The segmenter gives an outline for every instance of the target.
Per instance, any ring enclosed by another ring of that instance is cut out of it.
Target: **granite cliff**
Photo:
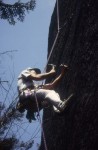
[[[60,83],[56,89],[59,93],[62,99],[66,98],[72,93],[74,93],[74,96],[72,100],[69,104],[67,109],[65,109],[64,113],[59,115],[53,112],[52,107],[47,108],[44,110],[43,121],[44,130],[46,139],[47,145],[48,150],[98,150],[98,87],[97,83],[98,79],[98,41],[97,43],[98,35],[98,0],[59,0],[59,10],[60,30],[58,38],[50,59],[49,62],[57,65],[57,76],[60,70],[59,65],[62,63],[68,64],[69,69],[65,76]],[[52,16],[49,30],[48,49],[48,55],[50,51],[57,33],[57,20],[56,5]],[[40,150],[44,150],[44,143],[42,138]],[[47,82],[51,81],[50,78]]]

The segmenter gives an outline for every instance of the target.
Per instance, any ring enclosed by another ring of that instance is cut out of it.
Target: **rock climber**
[[[35,98],[37,98],[39,109],[40,110],[46,106],[47,105],[52,104],[53,106],[54,111],[58,113],[62,112],[65,108],[67,103],[67,100],[62,101],[58,93],[54,91],[54,89],[58,84],[61,80],[65,73],[68,69],[68,66],[66,65],[60,65],[61,71],[60,75],[52,82],[47,84],[38,85],[33,81],[38,81],[46,79],[50,77],[53,77],[56,73],[55,65],[52,65],[52,69],[48,72],[45,73],[41,73],[40,69],[36,68],[30,68],[30,67],[26,69],[21,72],[18,78],[18,84],[19,100],[16,107],[18,111],[22,113],[23,112],[26,110],[27,110],[27,113],[26,118],[31,122],[32,118],[34,120],[36,120],[34,113],[35,113],[39,110],[37,110],[37,106]]]

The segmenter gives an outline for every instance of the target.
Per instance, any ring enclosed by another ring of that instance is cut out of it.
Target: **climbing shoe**
[[[70,96],[58,105],[58,108],[60,112],[64,111],[67,106],[69,101],[73,96],[73,94],[70,95]]]

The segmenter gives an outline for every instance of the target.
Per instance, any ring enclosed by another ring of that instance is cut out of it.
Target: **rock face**
[[[45,136],[46,141],[48,150],[98,150],[98,87],[97,83],[98,79],[98,41],[97,43],[98,35],[98,0],[59,0],[59,20],[60,26],[59,35],[53,51],[51,56],[49,62],[57,65],[57,76],[60,71],[59,65],[62,63],[68,64],[69,70],[56,89],[56,90],[60,95],[62,99],[66,98],[72,93],[74,93],[74,96],[72,100],[69,104],[67,109],[65,110],[63,114],[58,115],[52,111],[52,107],[47,108],[44,110],[43,121]],[[57,19],[56,6],[55,6],[51,21],[49,32],[49,36],[48,53],[50,52],[57,33]],[[44,150],[44,143],[42,138],[40,150]],[[50,78],[47,82],[51,81]]]

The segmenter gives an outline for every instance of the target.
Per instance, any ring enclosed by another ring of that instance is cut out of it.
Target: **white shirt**
[[[28,79],[30,75],[30,74],[29,70],[25,69],[27,70],[23,70],[18,77],[18,83],[17,84],[19,92],[20,91],[24,90],[28,88],[33,88],[34,87],[34,83],[33,80],[29,79]]]

